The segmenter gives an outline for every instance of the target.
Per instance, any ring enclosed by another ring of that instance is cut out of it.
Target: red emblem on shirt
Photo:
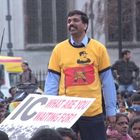
[[[65,85],[66,87],[73,86],[88,85],[94,82],[95,77],[94,76],[94,65],[92,64],[90,65],[83,66],[79,67],[75,67],[67,68],[64,70],[65,78]]]

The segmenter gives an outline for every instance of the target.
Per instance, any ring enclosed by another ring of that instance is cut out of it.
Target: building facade
[[[12,53],[16,56],[20,56],[27,60],[31,66],[35,70],[41,70],[39,69],[47,70],[47,66],[52,49],[55,45],[57,43],[69,37],[67,30],[66,23],[66,18],[67,14],[70,10],[77,9],[85,11],[88,15],[90,19],[89,21],[88,36],[97,39],[107,46],[111,55],[112,63],[118,58],[118,40],[119,36],[118,31],[118,0],[63,0],[0,0],[0,36],[2,47],[1,55],[7,55]],[[140,20],[140,0],[123,0],[121,4],[122,4],[122,35],[123,47],[132,49],[136,55],[139,51],[135,51],[134,48],[140,48],[140,28],[139,24]]]

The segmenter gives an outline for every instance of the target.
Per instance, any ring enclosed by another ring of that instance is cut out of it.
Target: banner
[[[77,97],[59,96],[51,96],[43,95],[29,94],[17,107],[0,125],[0,130],[2,130],[6,132],[9,136],[11,140],[28,140],[37,129],[46,128],[54,128],[63,127],[70,128],[89,107],[95,100],[94,98],[81,98]]]
[[[22,72],[22,66],[21,68],[22,61],[23,61],[21,57],[16,57],[4,56],[0,56],[0,64],[3,64],[5,68],[6,71],[9,72],[15,72],[13,73],[17,72],[18,74],[18,72]]]

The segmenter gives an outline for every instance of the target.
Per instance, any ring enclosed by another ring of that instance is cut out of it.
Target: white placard
[[[26,97],[10,115],[0,124],[0,130],[2,130],[9,134],[10,140],[28,140],[31,136],[37,129],[44,128],[54,128],[63,127],[70,128],[79,118],[89,107],[95,100],[94,98],[81,98],[77,97],[59,96],[53,96],[41,95],[31,94]]]

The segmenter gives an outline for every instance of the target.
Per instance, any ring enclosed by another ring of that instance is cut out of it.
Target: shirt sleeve
[[[106,69],[107,69],[111,66],[110,62],[110,58],[107,51],[106,47],[103,47],[105,46],[101,44],[100,46],[101,46],[100,50],[99,51],[99,55],[100,53],[99,58],[98,64],[99,66],[99,73],[102,73],[102,71],[106,71]]]
[[[61,76],[57,74],[50,71],[48,71],[45,82],[44,91],[46,95],[58,95],[59,83],[60,77]]]
[[[134,66],[135,76],[136,80],[139,76],[139,68],[133,61],[133,66],[134,64],[133,68]]]
[[[105,103],[106,115],[108,116],[112,116],[116,115],[116,102],[117,104],[116,95],[116,90],[114,80],[112,74],[111,69],[109,69],[106,71],[101,73],[100,76],[102,82],[103,94]]]

